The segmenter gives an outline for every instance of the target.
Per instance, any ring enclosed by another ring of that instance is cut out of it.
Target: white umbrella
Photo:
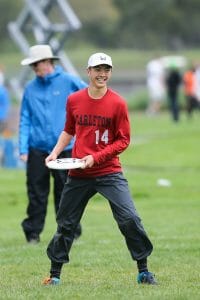
[[[162,63],[165,68],[175,67],[180,68],[185,67],[187,65],[187,61],[185,57],[181,56],[163,56],[165,57],[161,57],[160,59]]]

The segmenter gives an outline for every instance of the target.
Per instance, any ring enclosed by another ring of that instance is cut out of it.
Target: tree
[[[119,38],[118,41],[118,46],[148,48],[158,46],[172,48],[176,48],[187,45],[194,46],[198,45],[200,41],[200,34],[198,29],[198,25],[200,14],[200,1],[198,0],[141,0],[136,1],[128,0],[112,0],[120,12],[120,19],[118,25]]]
[[[1,0],[0,3],[0,33],[1,47],[2,49],[3,45],[9,38],[7,27],[7,24],[11,21],[16,19],[16,17],[22,6],[22,0],[14,1]]]
[[[94,1],[88,0],[81,1],[79,0],[70,0],[69,2],[82,22],[83,26],[81,30],[74,35],[80,40],[88,41],[89,44],[94,44],[101,47],[109,47],[114,45],[116,27],[119,17],[119,13],[116,7],[112,2],[112,0],[92,0]]]
[[[80,30],[69,35],[69,41],[80,43],[81,42],[92,44],[101,47],[136,48],[140,48],[144,49],[151,48],[165,48],[178,49],[181,47],[194,47],[199,46],[200,40],[199,22],[200,16],[200,0],[100,0],[68,0],[68,1],[81,21],[83,26]],[[7,47],[8,43],[6,43],[9,38],[7,27],[8,22],[15,21],[26,1],[22,0],[13,1],[0,0],[0,30],[1,50],[4,45]]]

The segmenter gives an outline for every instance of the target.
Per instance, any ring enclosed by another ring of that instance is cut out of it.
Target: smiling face
[[[107,82],[108,82],[110,78],[112,73],[112,69],[110,66],[102,64],[94,67],[90,67],[86,70],[88,70],[88,76],[90,80],[90,86],[97,89],[101,89],[107,87]]]

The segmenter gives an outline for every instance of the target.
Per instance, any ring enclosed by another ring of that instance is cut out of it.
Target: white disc
[[[70,169],[83,168],[85,164],[81,159],[73,158],[62,158],[54,160],[48,162],[47,165],[48,168],[53,169],[67,170]]]

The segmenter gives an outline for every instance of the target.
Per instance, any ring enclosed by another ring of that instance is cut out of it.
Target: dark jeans
[[[196,109],[200,109],[200,105],[197,99],[195,98],[197,97],[192,96],[188,96],[186,97],[187,103],[187,110],[188,116],[192,116],[193,111]]]
[[[177,93],[169,93],[169,101],[170,109],[172,117],[175,122],[179,121],[179,110],[178,97]]]
[[[47,251],[48,256],[52,262],[61,263],[67,263],[69,260],[69,253],[73,240],[74,232],[78,223],[79,223],[84,212],[86,206],[90,198],[98,192],[108,200],[114,217],[122,234],[124,235],[127,246],[133,259],[138,260],[145,258],[151,254],[153,247],[144,229],[133,203],[129,190],[127,180],[124,178],[122,172],[89,179],[81,179],[69,177],[68,178],[63,191],[57,217],[57,222],[58,226],[57,231],[48,246]]]
[[[52,174],[54,181],[53,193],[54,195],[54,200],[55,212],[57,213],[63,188],[66,181],[67,175],[67,171],[63,170],[54,170],[48,169],[45,165],[45,159],[48,155],[48,153],[40,151],[36,149],[30,149],[28,158],[26,174],[27,176],[27,187],[28,201],[27,213],[28,217],[22,221],[22,227],[27,238],[30,235],[35,234],[39,235],[42,231],[44,227],[47,210],[48,198],[50,190],[50,178]],[[59,157],[71,157],[71,151],[63,151]]]

